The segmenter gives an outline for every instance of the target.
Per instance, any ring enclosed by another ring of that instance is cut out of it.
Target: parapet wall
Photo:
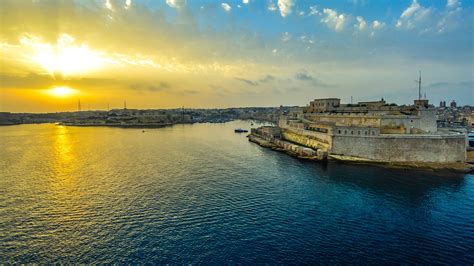
[[[463,135],[442,136],[438,135],[391,135],[369,136],[338,136],[333,136],[332,147],[329,154],[349,156],[363,158],[376,161],[389,162],[400,162],[404,163],[411,162],[436,163],[448,163],[465,162],[466,158],[466,141]]]

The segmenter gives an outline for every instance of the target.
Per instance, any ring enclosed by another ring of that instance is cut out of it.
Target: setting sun
[[[65,97],[73,94],[77,91],[68,87],[60,86],[62,87],[57,87],[53,88],[48,91],[51,95],[58,97]]]

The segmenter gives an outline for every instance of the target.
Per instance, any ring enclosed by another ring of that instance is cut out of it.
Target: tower
[[[78,100],[78,112],[82,111],[81,110],[81,103],[79,98]]]
[[[126,100],[124,100],[124,109],[127,109]]]

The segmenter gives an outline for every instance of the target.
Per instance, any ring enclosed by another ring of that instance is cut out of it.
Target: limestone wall
[[[315,149],[319,149],[325,151],[330,150],[331,146],[331,140],[332,136],[328,135],[328,134],[305,130],[297,130],[285,128],[282,132],[283,139],[308,147]]]
[[[451,163],[460,162],[464,162],[466,158],[466,141],[464,135],[441,136],[433,135],[391,135],[369,136],[338,136],[333,137],[332,147],[330,151],[330,154],[358,157],[378,161],[403,162]]]

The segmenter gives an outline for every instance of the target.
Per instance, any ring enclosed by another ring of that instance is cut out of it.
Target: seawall
[[[330,151],[330,155],[336,155],[356,157],[362,158],[374,161],[398,163],[449,163],[464,163],[466,160],[466,146],[464,137],[456,135],[420,135],[395,134],[391,135],[367,136],[341,136],[337,135],[333,136],[332,147]]]

